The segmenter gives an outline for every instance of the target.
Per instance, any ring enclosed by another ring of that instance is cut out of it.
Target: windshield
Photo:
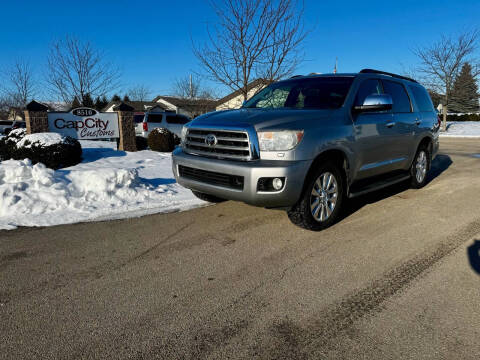
[[[272,84],[261,91],[246,102],[243,107],[248,108],[281,109],[281,108],[296,109],[334,109],[342,106],[347,95],[354,78],[352,77],[318,77],[314,78],[307,78],[293,79]]]

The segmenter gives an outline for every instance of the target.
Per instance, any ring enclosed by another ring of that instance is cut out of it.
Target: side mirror
[[[359,113],[364,112],[368,112],[387,111],[392,109],[393,101],[391,95],[387,94],[372,94],[367,96],[362,105],[358,106],[354,106],[354,111]]]

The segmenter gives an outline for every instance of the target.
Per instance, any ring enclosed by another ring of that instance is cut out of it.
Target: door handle
[[[415,123],[417,126],[420,125],[421,121],[422,120],[416,119]]]
[[[394,122],[390,122],[385,125],[389,128],[393,127],[396,123]]]

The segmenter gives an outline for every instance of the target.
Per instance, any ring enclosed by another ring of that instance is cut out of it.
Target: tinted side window
[[[248,108],[271,108],[275,109],[288,108],[304,109],[308,108],[313,109],[332,109],[341,107],[349,91],[354,77],[345,77],[341,76],[335,77],[327,77],[321,76],[319,77],[292,79],[278,82],[270,85],[262,90],[245,103],[243,107]]]
[[[375,79],[370,79],[362,82],[357,92],[356,98],[355,101],[355,106],[362,106],[367,96],[374,94],[381,94],[382,90],[381,85],[379,81]]]
[[[148,115],[147,120],[148,123],[161,123],[162,121],[162,114],[154,114],[152,113]]]
[[[417,86],[409,86],[420,112],[429,112],[434,111],[434,106],[428,93],[423,87]]]
[[[166,118],[166,122],[172,124],[185,124],[189,122],[191,120],[185,116],[181,115],[167,115]]]
[[[137,124],[143,122],[144,118],[144,115],[139,114],[135,114],[137,115],[134,115],[134,122]]]
[[[0,125],[12,125],[13,123],[13,121],[8,121],[0,120]]]
[[[385,94],[391,95],[393,102],[393,113],[406,113],[411,112],[411,105],[409,97],[403,85],[399,83],[386,80],[382,80],[383,82],[383,86]]]

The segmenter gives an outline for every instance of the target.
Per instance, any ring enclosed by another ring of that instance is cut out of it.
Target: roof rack
[[[392,73],[382,71],[373,69],[363,69],[359,72],[362,73],[367,73],[380,74],[389,76],[405,80],[411,81],[417,83],[417,81],[411,78]]]
[[[303,75],[294,75],[289,78],[291,79],[301,77],[303,77]]]

